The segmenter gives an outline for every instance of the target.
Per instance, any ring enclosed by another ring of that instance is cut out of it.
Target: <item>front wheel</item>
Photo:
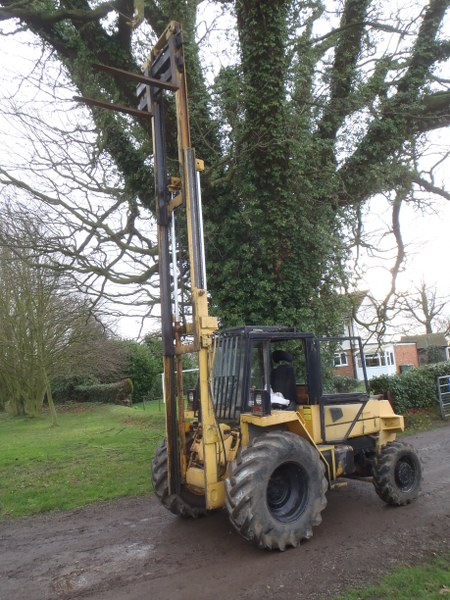
[[[391,505],[396,506],[400,506],[408,504],[417,498],[420,490],[421,480],[421,467],[419,458],[414,447],[403,442],[397,441],[393,441],[384,446],[377,458],[373,470],[373,481],[376,492],[382,500]]]
[[[154,492],[161,502],[170,512],[184,518],[196,518],[206,514],[205,501],[204,495],[199,495],[195,494],[182,485],[180,494],[169,494],[168,475],[167,442],[165,438],[162,443],[157,447],[152,463],[152,480]]]
[[[321,512],[326,506],[327,481],[324,475],[324,466],[316,449],[304,439],[290,432],[274,431],[258,436],[241,452],[236,461],[232,463],[229,478],[225,481],[226,497],[226,505],[231,523],[243,537],[262,548],[284,550],[288,547],[298,545],[302,539],[309,539],[312,535],[312,527],[321,524]]]

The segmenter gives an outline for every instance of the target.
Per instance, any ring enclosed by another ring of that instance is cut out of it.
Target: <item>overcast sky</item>
[[[403,240],[406,246],[407,257],[398,279],[399,290],[418,285],[423,281],[431,285],[437,284],[439,290],[444,294],[450,294],[450,272],[449,265],[450,243],[450,202],[443,199],[433,199],[433,207],[422,211],[410,205],[403,205],[401,211],[401,223]],[[364,261],[368,267],[364,280],[370,287],[374,293],[378,288],[381,295],[386,292],[390,284],[390,275],[389,270],[392,266],[392,259],[386,260],[364,257]],[[390,222],[391,216],[389,208],[384,200],[379,198],[371,203],[372,208],[369,219],[366,223],[367,229],[379,230],[382,224],[386,227]],[[393,249],[392,238],[385,246]],[[387,252],[386,256],[392,256],[394,252]]]

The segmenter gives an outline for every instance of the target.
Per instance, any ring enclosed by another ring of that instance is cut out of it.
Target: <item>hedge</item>
[[[426,408],[434,406],[438,403],[438,397],[437,378],[440,376],[450,375],[450,361],[428,365],[412,369],[403,373],[390,376],[384,375],[371,379],[369,383],[371,392],[375,394],[388,394],[397,413],[402,413],[411,408]]]
[[[132,401],[133,386],[131,379],[125,379],[115,383],[104,384],[82,385],[76,386],[73,391],[73,400],[80,402],[95,402],[131,405]]]
[[[55,403],[73,402],[78,401],[79,395],[76,391],[76,388],[86,386],[84,387],[91,386],[101,383],[96,378],[79,375],[72,375],[68,376],[61,376],[55,379],[52,383],[52,395]]]

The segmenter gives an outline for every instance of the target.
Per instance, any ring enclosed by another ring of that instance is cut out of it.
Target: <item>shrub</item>
[[[129,341],[124,342],[126,346],[128,354],[128,362],[126,375],[132,379],[134,389],[133,396],[133,402],[158,400],[162,398],[163,394],[162,386],[163,354],[162,342],[160,338],[153,336],[147,336],[144,343]],[[196,386],[199,373],[195,372],[184,372],[183,377],[183,387],[185,391]],[[195,369],[198,365],[195,355],[185,354],[183,357],[183,370]]]
[[[76,388],[80,386],[89,386],[101,383],[94,377],[88,377],[80,375],[72,375],[68,376],[61,376],[55,379],[52,383],[52,395],[55,403],[76,402],[79,395],[76,391]]]
[[[427,364],[434,364],[443,362],[446,358],[446,353],[444,348],[436,346],[431,346],[426,349]]]
[[[133,398],[134,402],[139,402],[143,400],[162,398],[161,374],[163,362],[162,361],[162,342],[156,338],[151,348],[148,344],[129,341],[125,341],[124,343],[127,350],[128,362],[126,369],[126,375],[132,380],[134,389]]]
[[[73,393],[73,399],[78,402],[95,402],[131,405],[132,399],[133,386],[130,379],[125,379],[119,382],[104,384],[80,385],[75,387]]]
[[[333,386],[337,393],[347,393],[356,391],[359,384],[357,380],[353,378],[344,376],[333,376]]]
[[[397,412],[402,413],[411,408],[427,408],[437,404],[438,400],[437,377],[450,374],[450,362],[443,362],[413,369],[401,374],[397,374],[392,376],[383,375],[370,380],[370,388],[373,394],[388,394],[392,401],[394,408]]]

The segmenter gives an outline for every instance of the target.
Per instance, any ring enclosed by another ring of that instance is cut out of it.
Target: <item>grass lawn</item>
[[[437,405],[429,408],[412,409],[407,410],[404,414],[405,426],[405,434],[410,434],[422,431],[425,431],[446,425],[446,421],[441,417],[439,408]]]
[[[412,567],[404,566],[396,568],[391,574],[383,578],[380,584],[361,589],[349,591],[345,595],[341,596],[336,600],[441,600],[445,598],[450,598],[450,555],[444,555],[437,558],[430,563]]]
[[[51,427],[49,414],[36,419],[11,417],[0,412],[0,518],[7,516],[19,516],[57,509],[69,509],[100,500],[106,500],[122,496],[149,493],[151,489],[149,466],[155,447],[164,435],[164,410],[155,402],[131,407],[108,405],[70,405],[58,407],[59,427]]]

